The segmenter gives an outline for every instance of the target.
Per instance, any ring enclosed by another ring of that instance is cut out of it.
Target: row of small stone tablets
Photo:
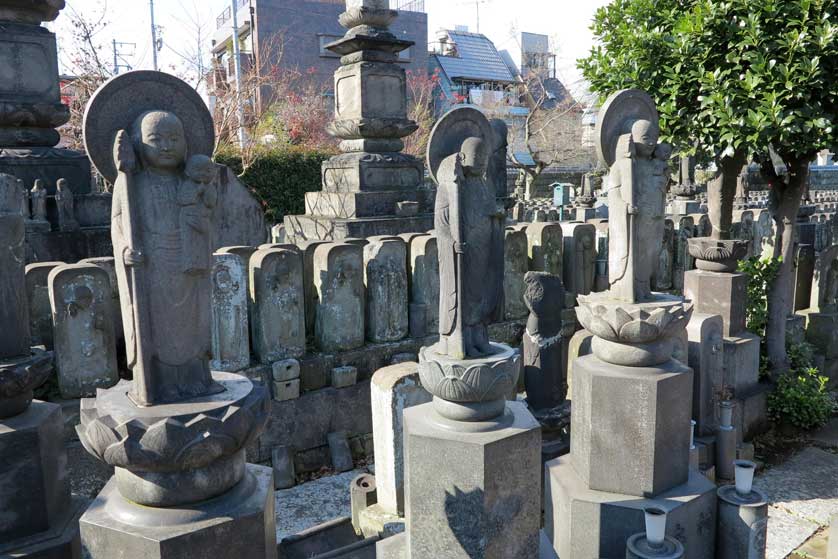
[[[113,258],[94,258],[74,264],[48,262],[31,264],[26,267],[26,289],[29,308],[30,330],[33,345],[41,345],[55,352],[55,365],[61,397],[69,399],[95,395],[96,389],[110,387],[119,381],[117,361],[117,340],[123,336]]]

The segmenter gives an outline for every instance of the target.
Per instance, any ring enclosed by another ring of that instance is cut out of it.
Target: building
[[[429,59],[429,71],[438,73],[440,94],[437,98],[437,114],[444,112],[453,105],[465,103],[477,105],[491,114],[505,118],[525,116],[528,110],[522,106],[519,97],[519,80],[516,69],[507,62],[491,40],[482,34],[468,32],[467,28],[461,27],[454,30],[442,30],[437,33],[437,39]]]
[[[345,30],[339,25],[339,16],[345,9],[345,0],[235,0],[238,7],[237,19],[243,71],[276,67],[294,69],[314,76],[328,88],[332,88],[334,71],[340,66],[340,57],[324,48],[328,44],[343,37]],[[424,0],[390,0],[391,8],[399,10],[399,16],[389,29],[400,39],[412,41],[416,44],[400,55],[406,70],[417,72],[426,71],[428,63],[427,46],[428,41],[427,15],[424,11]],[[232,41],[232,7],[227,7],[217,18],[212,50],[215,66],[209,90],[230,84],[235,80]]]

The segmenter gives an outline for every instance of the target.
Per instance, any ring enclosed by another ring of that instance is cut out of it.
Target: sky
[[[557,56],[558,77],[571,88],[582,79],[575,67],[575,60],[588,52],[593,44],[589,25],[595,10],[611,0],[425,0],[429,21],[429,41],[433,41],[437,29],[465,25],[473,32],[479,30],[493,40],[499,50],[510,50],[515,61],[521,58],[513,53],[519,48],[519,36],[522,31],[549,35]],[[134,69],[152,69],[150,9],[149,0],[67,0],[67,8],[50,27],[57,33],[59,42],[59,61],[63,72],[72,72],[72,27],[66,14],[74,12],[82,14],[87,20],[98,20],[104,12],[105,25],[96,36],[95,42],[102,58],[113,64],[113,40],[126,44],[118,47],[120,65],[130,64]],[[232,0],[154,0],[156,24],[162,28],[163,50],[158,54],[160,70],[171,71],[195,63],[197,49],[195,45],[196,22],[210,35],[215,29],[215,18]]]

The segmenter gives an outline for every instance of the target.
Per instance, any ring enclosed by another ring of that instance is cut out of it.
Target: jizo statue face
[[[488,163],[488,155],[485,144],[481,138],[471,137],[464,141],[461,149],[462,165],[467,175],[474,176],[480,176],[485,173]]]
[[[155,111],[144,114],[135,125],[134,132],[134,141],[144,165],[148,168],[168,172],[175,172],[180,168],[186,158],[187,146],[183,125],[179,118],[172,113],[161,111]]]
[[[633,124],[631,132],[633,141],[637,150],[637,153],[643,157],[651,157],[657,145],[659,137],[659,130],[657,125],[647,120],[639,120]]]

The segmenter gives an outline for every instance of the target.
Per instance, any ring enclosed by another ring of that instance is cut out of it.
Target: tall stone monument
[[[64,423],[60,406],[33,400],[33,390],[45,382],[52,370],[52,354],[31,347],[28,300],[26,295],[24,249],[25,223],[18,204],[11,212],[0,211],[0,307],[0,400],[0,512],[0,557],[55,557],[81,559],[77,525],[81,504],[71,500],[63,435]]]
[[[651,292],[649,281],[659,255],[666,175],[658,151],[658,114],[651,98],[641,90],[622,90],[609,97],[599,114],[597,131],[601,163],[609,169],[609,219],[610,291],[578,297],[577,317],[584,328],[593,334],[592,354],[577,358],[573,364],[571,435],[571,454],[548,462],[545,467],[545,529],[559,557],[593,557],[611,559],[626,557],[626,539],[644,529],[644,509],[654,506],[663,509],[669,516],[668,534],[680,540],[687,552],[686,557],[712,559],[714,551],[716,498],[714,484],[689,467],[691,421],[692,371],[673,358],[675,339],[681,337],[693,310],[682,298]]]
[[[325,47],[341,57],[341,67],[335,72],[335,117],[328,129],[329,133],[341,139],[340,148],[343,153],[324,162],[322,169],[322,191],[306,194],[306,216],[286,216],[284,223],[289,241],[334,240],[426,231],[433,227],[433,191],[424,187],[424,168],[419,160],[402,152],[404,145],[403,138],[415,132],[419,126],[407,117],[406,73],[397,62],[399,53],[412,46],[412,42],[399,39],[389,31],[389,26],[399,13],[390,9],[389,0],[346,0],[346,10],[340,17],[340,24],[348,30],[343,38]]]
[[[126,558],[185,558],[194,556],[276,558],[276,549],[272,469],[246,464],[245,449],[264,429],[269,401],[266,389],[237,374],[210,370],[212,267],[212,219],[217,185],[206,171],[214,143],[213,122],[205,104],[189,85],[165,73],[141,71],[122,74],[103,85],[90,101],[85,118],[85,144],[95,167],[114,187],[112,233],[128,359],[133,378],[82,402],[78,433],[83,446],[98,459],[115,467],[115,474],[80,520],[83,546],[91,559],[119,556]]]
[[[380,553],[382,557],[411,557],[480,558],[539,557],[540,504],[538,472],[540,465],[540,436],[538,424],[522,403],[507,403],[521,372],[521,356],[508,346],[489,342],[487,327],[502,306],[504,239],[504,212],[497,210],[495,192],[485,180],[493,133],[490,123],[478,109],[463,106],[446,114],[435,126],[428,148],[428,168],[439,187],[435,217],[440,273],[440,342],[420,350],[419,375],[423,387],[434,396],[432,402],[405,410],[405,488],[406,535],[393,543],[403,546],[398,554]]]
[[[4,30],[0,37],[0,67],[4,69],[0,84],[0,172],[12,174],[22,180],[29,188],[37,180],[42,180],[50,193],[54,193],[59,178],[67,178],[77,194],[87,193],[90,189],[90,163],[84,154],[70,150],[55,148],[61,138],[56,130],[70,119],[69,107],[62,105],[55,36],[40,24],[55,20],[65,5],[65,0],[0,0],[0,27]]]

